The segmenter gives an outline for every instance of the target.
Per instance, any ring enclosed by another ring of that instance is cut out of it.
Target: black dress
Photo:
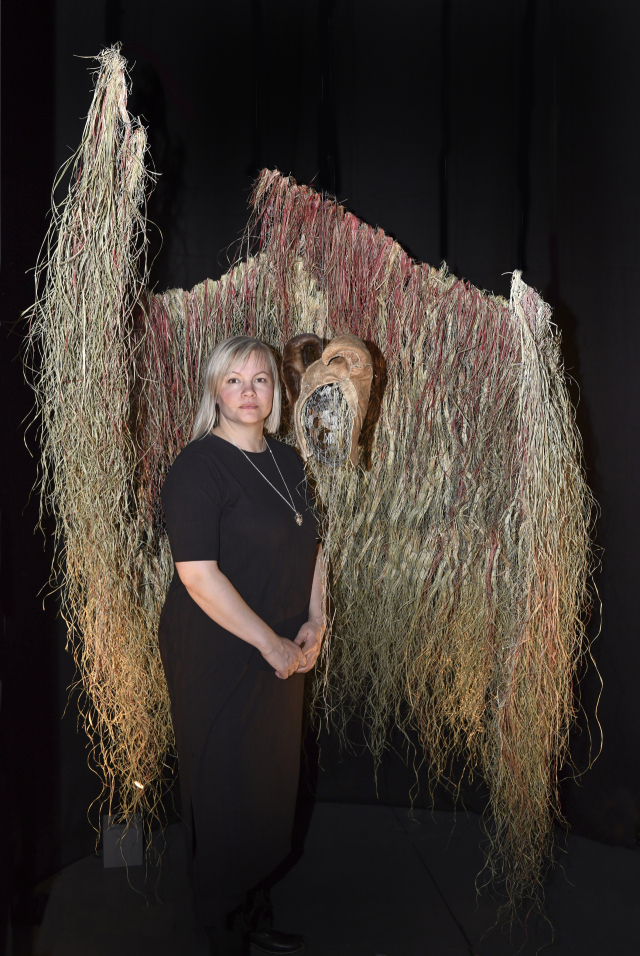
[[[262,879],[289,853],[299,770],[304,674],[281,680],[256,648],[217,625],[192,599],[175,572],[160,618],[159,643],[169,691],[178,755],[183,814],[192,832],[197,912],[203,925],[213,924],[243,901],[246,891]],[[174,562],[215,560],[248,605],[280,636],[293,640],[308,616],[317,544],[317,524],[301,461],[292,448],[269,437],[268,442],[304,522],[298,527],[292,510],[254,468],[251,462],[288,498],[270,452],[248,453],[249,462],[236,446],[212,434],[189,443],[170,468],[162,489],[162,503]]]

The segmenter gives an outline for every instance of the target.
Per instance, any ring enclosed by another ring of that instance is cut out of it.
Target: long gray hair
[[[264,357],[273,380],[274,389],[272,409],[265,422],[266,431],[274,433],[279,429],[281,413],[281,390],[279,373],[274,354],[268,345],[258,339],[242,335],[238,335],[223,340],[215,346],[208,359],[205,372],[203,396],[195,417],[191,440],[195,440],[211,432],[218,425],[219,415],[217,398],[224,377],[233,365],[238,364],[242,369],[252,353],[257,352]]]

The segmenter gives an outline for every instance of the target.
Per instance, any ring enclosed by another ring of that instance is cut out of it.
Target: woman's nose
[[[251,395],[255,394],[255,389],[252,382],[244,385],[243,390],[243,395]]]

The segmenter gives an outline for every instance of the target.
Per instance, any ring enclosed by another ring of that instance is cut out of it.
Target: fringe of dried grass
[[[53,203],[52,221],[36,271],[37,300],[30,314],[30,335],[42,451],[41,511],[52,511],[56,520],[55,585],[61,589],[62,611],[79,674],[80,708],[91,744],[91,758],[106,789],[99,800],[117,808],[127,819],[142,808],[153,811],[161,796],[161,770],[172,742],[166,689],[156,641],[157,609],[140,568],[138,553],[146,529],[138,519],[134,478],[138,458],[130,426],[132,396],[135,390],[134,354],[137,344],[131,315],[146,283],[146,232],[145,199],[150,180],[144,161],[147,145],[145,129],[127,113],[126,63],[115,46],[99,54],[94,95],[79,149],[61,170],[54,189],[68,176],[68,194],[60,204]]]

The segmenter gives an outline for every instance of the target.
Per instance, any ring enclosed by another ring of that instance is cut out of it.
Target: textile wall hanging
[[[330,558],[332,622],[315,679],[313,710],[341,730],[354,712],[363,716],[372,753],[380,759],[393,726],[418,731],[435,781],[446,774],[454,755],[484,776],[490,790],[488,868],[512,901],[535,894],[548,863],[558,805],[557,779],[575,712],[574,677],[585,646],[592,500],[582,472],[581,443],[564,381],[559,340],[546,303],[514,273],[510,301],[488,294],[440,269],[414,262],[394,240],[352,215],[334,201],[274,171],[264,170],[255,184],[244,252],[225,276],[185,291],[149,292],[146,272],[145,202],[152,180],[145,168],[146,133],[126,112],[126,63],[114,47],[100,55],[94,96],[79,151],[69,165],[69,196],[55,211],[45,253],[38,266],[39,296],[31,314],[31,341],[42,447],[42,507],[56,516],[58,545],[55,569],[78,671],[82,710],[106,793],[123,815],[157,810],[172,742],[169,706],[157,645],[157,619],[173,569],[158,497],[164,474],[189,437],[206,357],[216,341],[238,332],[260,337],[282,355],[290,403],[284,439],[299,445],[322,506],[324,543]]]

